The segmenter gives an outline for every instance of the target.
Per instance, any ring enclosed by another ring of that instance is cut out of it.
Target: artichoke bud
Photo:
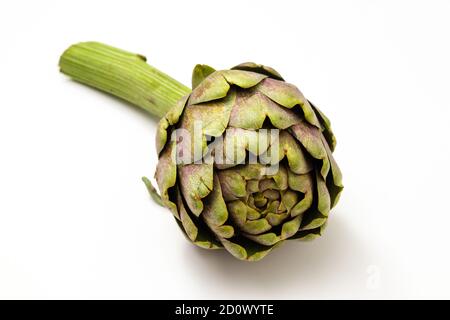
[[[229,70],[217,71],[205,65],[197,65],[193,73],[193,91],[184,97],[160,120],[157,132],[156,143],[159,161],[155,175],[164,205],[170,209],[189,240],[200,247],[212,249],[223,248],[239,259],[252,261],[259,260],[284,241],[290,239],[309,240],[321,235],[327,221],[330,209],[335,206],[343,189],[341,172],[332,155],[336,142],[327,117],[293,85],[285,82],[278,72],[268,67],[251,63],[244,63]]]

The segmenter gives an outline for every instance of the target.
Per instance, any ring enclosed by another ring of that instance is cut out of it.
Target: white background
[[[450,272],[449,148],[450,64],[450,1],[236,1],[120,1],[3,1],[0,5],[0,298],[211,298],[311,299],[316,298],[449,298]],[[344,174],[345,190],[323,237],[310,243],[289,242],[258,263],[239,262],[222,251],[208,251],[196,248],[185,240],[169,212],[153,203],[140,179],[142,175],[152,176],[157,160],[154,149],[155,120],[123,102],[73,82],[58,72],[58,56],[72,43],[95,40],[147,55],[148,62],[186,84],[190,84],[191,68],[198,63],[206,63],[220,70],[248,60],[273,66],[290,82],[294,83],[330,117],[339,142],[335,156]]]

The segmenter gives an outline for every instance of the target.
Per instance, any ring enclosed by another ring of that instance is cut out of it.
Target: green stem
[[[103,44],[95,42],[84,42],[72,46],[65,51],[61,57],[59,63],[61,72],[84,84],[91,86],[126,100],[160,118],[164,116],[171,107],[183,96],[189,93],[190,89],[167,75],[146,63],[146,58],[141,55],[131,53]]]

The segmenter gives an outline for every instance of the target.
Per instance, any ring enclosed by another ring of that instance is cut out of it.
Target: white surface
[[[284,1],[206,1],[116,2],[8,1],[0,5],[0,298],[305,298],[449,298],[450,271],[449,242],[450,211],[448,205],[450,149],[449,141],[450,71],[450,1]],[[57,72],[58,57],[69,44],[89,40],[97,40],[146,55],[150,63],[189,85],[192,66],[204,62],[218,68],[227,68],[247,60],[273,66],[290,82],[294,83],[329,116],[338,139],[336,158],[344,174],[345,189],[340,202],[332,215],[325,236],[311,243],[292,242],[275,251],[261,262],[252,264],[235,260],[223,252],[204,251],[189,244],[184,238],[167,210],[157,206],[150,199],[140,179],[142,175],[152,176],[156,163],[154,148],[155,121],[122,102],[73,82]]]

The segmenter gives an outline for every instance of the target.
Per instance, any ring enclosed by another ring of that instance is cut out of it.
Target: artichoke
[[[192,91],[179,92],[176,100],[160,120],[157,131],[156,144],[159,159],[155,175],[159,190],[157,196],[148,180],[144,179],[153,196],[172,212],[178,225],[191,242],[202,248],[211,249],[224,248],[235,257],[242,260],[255,261],[260,260],[276,247],[288,239],[311,240],[321,235],[326,225],[330,209],[335,206],[343,189],[341,172],[332,155],[336,142],[328,118],[293,85],[285,82],[279,73],[272,68],[253,63],[244,63],[227,70],[217,71],[207,65],[196,65],[192,78]],[[144,93],[146,103],[154,101],[148,91],[155,88],[154,82],[137,81],[126,84],[120,82],[131,78],[119,75],[133,68],[137,60],[129,61],[116,70],[117,61],[108,60],[106,55],[100,58],[101,64],[91,69],[94,59],[89,61],[81,54],[69,49],[62,57],[60,63],[62,71],[80,81],[117,95],[157,114],[154,106],[149,107],[138,101]],[[102,81],[94,81],[85,74],[94,75],[111,80],[109,87]],[[128,88],[143,87],[130,94],[123,94],[115,87]],[[174,89],[165,77],[161,83],[167,83],[167,93],[173,93]],[[141,64],[132,74],[137,79],[136,73],[143,68]],[[84,72],[71,72],[76,68]]]

